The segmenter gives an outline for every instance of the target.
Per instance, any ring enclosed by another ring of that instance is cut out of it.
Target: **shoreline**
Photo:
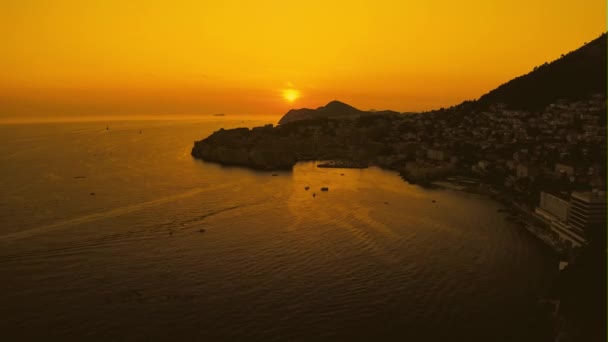
[[[236,166],[263,172],[267,172],[279,170],[284,171],[293,171],[293,167],[299,163],[314,163],[317,168],[352,169],[361,169],[375,167],[388,171],[396,172],[404,182],[425,188],[435,188],[472,193],[488,197],[502,204],[506,208],[498,212],[509,214],[504,218],[515,223],[553,252],[560,261],[571,262],[572,251],[564,248],[551,237],[550,233],[539,224],[540,219],[533,216],[533,212],[516,203],[515,199],[503,193],[488,183],[484,183],[481,179],[458,175],[438,177],[433,180],[426,179],[420,181],[404,172],[404,170],[386,165],[380,165],[376,163],[366,163],[337,159],[304,159],[296,160],[291,167],[273,168],[265,168],[239,163],[229,163],[201,158],[203,161],[225,166]]]
[[[572,257],[570,251],[562,249],[551,237],[547,231],[533,223],[538,220],[531,215],[533,214],[514,202],[514,200],[496,190],[492,190],[490,185],[479,182],[474,188],[472,183],[467,186],[458,183],[454,184],[454,180],[431,181],[431,185],[445,189],[473,193],[488,197],[503,205],[506,209],[498,209],[498,213],[506,213],[505,220],[511,221],[515,225],[524,230],[549,252],[556,256],[557,260],[555,275],[549,287],[537,296],[533,314],[535,320],[546,322],[541,328],[546,331],[553,331],[551,338],[555,338],[565,331],[563,327],[564,318],[560,311],[560,306],[561,298],[552,293],[552,289],[558,283],[560,274],[563,270],[571,261]]]
[[[507,209],[499,211],[509,214],[504,219],[512,221],[522,228],[552,250],[556,254],[560,261],[570,262],[570,257],[567,256],[572,252],[560,246],[559,242],[554,240],[549,232],[539,224],[539,218],[534,217],[532,212],[518,204],[511,198],[488,185],[480,182],[473,186],[472,182],[467,185],[463,184],[457,179],[448,177],[446,180],[440,180],[429,183],[436,187],[452,190],[473,193],[489,197],[505,206]]]
[[[316,165],[316,167],[321,168],[338,168],[349,169],[360,169],[369,168],[368,164],[351,161],[345,160],[332,160],[328,161],[322,161]],[[315,162],[317,161],[312,161]]]

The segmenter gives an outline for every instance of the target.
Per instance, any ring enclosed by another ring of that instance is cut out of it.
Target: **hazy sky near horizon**
[[[292,108],[317,107],[337,98],[361,109],[390,109],[402,111],[428,110],[476,98],[499,85],[596,38],[606,30],[606,2],[602,0],[571,1],[561,0],[451,0],[295,1],[261,0],[253,1],[61,0],[5,0],[0,2],[0,35],[2,39],[0,90],[0,117],[186,114],[281,114]]]

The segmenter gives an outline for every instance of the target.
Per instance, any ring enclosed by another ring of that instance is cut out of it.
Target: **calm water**
[[[192,121],[166,121],[114,122],[106,132],[106,122],[0,125],[0,334],[5,341],[52,340],[106,341],[335,340],[515,340],[528,323],[526,313],[554,276],[555,260],[533,237],[505,220],[498,204],[482,196],[453,191],[424,189],[404,183],[396,174],[375,168],[363,170],[318,169],[313,163],[301,163],[291,172],[269,173],[223,167],[190,158],[192,142],[221,127],[254,126],[267,122],[231,120],[227,117]],[[321,186],[329,186],[330,192],[319,192]]]

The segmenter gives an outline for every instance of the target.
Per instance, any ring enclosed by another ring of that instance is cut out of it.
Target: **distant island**
[[[345,119],[354,116],[377,115],[388,115],[401,114],[398,112],[388,110],[382,111],[363,111],[346,104],[339,101],[332,101],[326,105],[315,109],[301,108],[303,109],[292,109],[280,119],[279,124],[282,125],[295,121],[325,118],[339,119],[341,118]]]

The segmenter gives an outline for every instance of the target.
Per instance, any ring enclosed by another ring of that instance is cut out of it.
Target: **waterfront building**
[[[540,197],[540,208],[546,211],[562,221],[566,223],[568,219],[568,215],[570,208],[570,200],[568,194],[556,193],[541,192]]]
[[[595,190],[591,192],[573,192],[571,195],[571,208],[568,217],[568,223],[572,226],[587,232],[592,227],[600,227],[605,230],[606,224],[606,192]]]
[[[573,247],[579,247],[586,243],[583,231],[568,224],[568,220],[571,207],[571,200],[567,194],[559,193],[555,193],[541,192],[540,201],[540,205],[535,210],[535,214],[548,225],[552,232],[563,242]]]

